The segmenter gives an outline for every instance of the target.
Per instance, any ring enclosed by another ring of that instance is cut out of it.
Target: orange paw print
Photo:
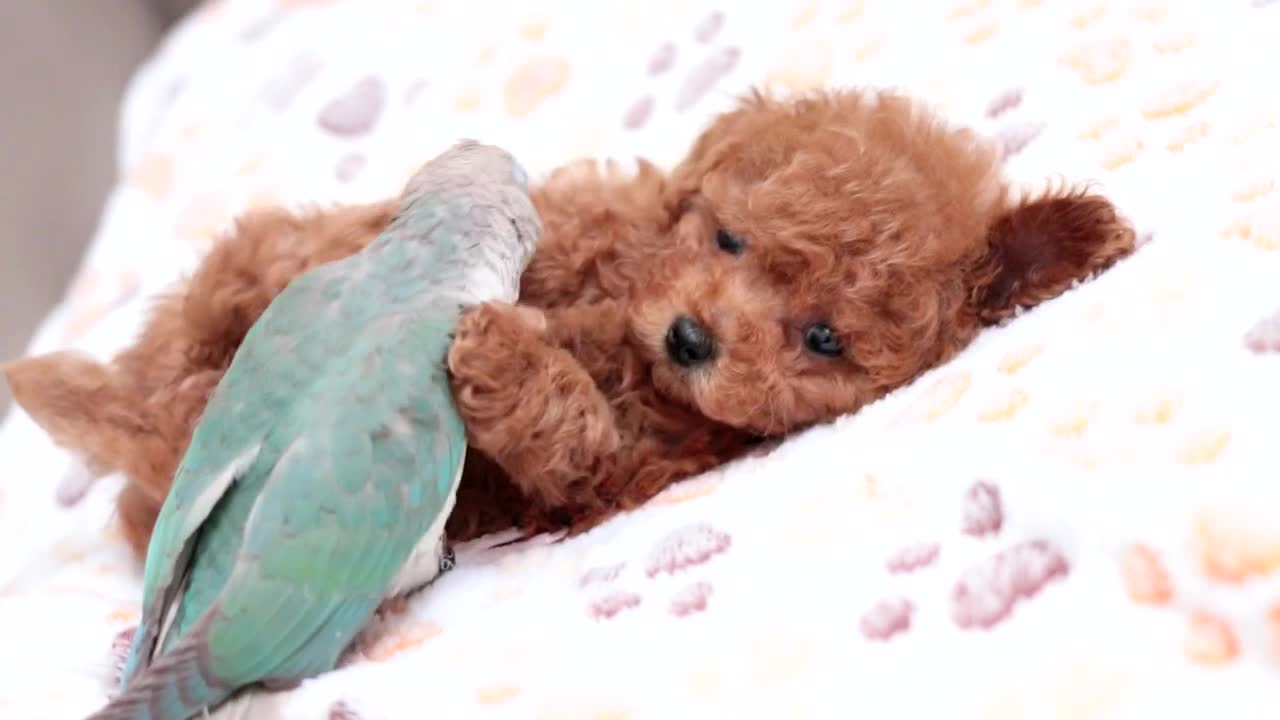
[[[999,372],[1008,375],[1013,375],[1025,367],[1034,359],[1044,352],[1044,345],[1037,344],[1007,353],[999,362],[997,368]]]
[[[509,77],[504,88],[504,94],[508,116],[516,118],[524,117],[531,114],[547,99],[559,93],[568,82],[570,71],[569,64],[561,57],[540,57],[529,60],[514,70]]]
[[[1209,131],[1209,124],[1205,121],[1191,122],[1175,133],[1168,141],[1166,147],[1171,152],[1180,152],[1204,139]]]
[[[1137,136],[1127,135],[1115,139],[1105,146],[1100,161],[1101,166],[1108,170],[1113,171],[1133,162],[1144,148],[1142,141]]]
[[[1093,402],[1087,402],[1074,407],[1051,424],[1050,432],[1055,436],[1065,438],[1078,438],[1083,435],[1098,413],[1098,405]]]
[[[1202,571],[1211,579],[1226,583],[1240,583],[1252,577],[1269,574],[1280,568],[1280,532],[1274,529],[1265,529],[1240,517],[1220,512],[1205,511],[1198,514],[1193,526],[1193,542]]]
[[[993,402],[979,412],[978,419],[983,422],[996,422],[1011,419],[1029,402],[1029,395],[1022,389],[1015,389],[1007,395]]]
[[[1113,37],[1083,45],[1065,55],[1061,60],[1065,65],[1073,70],[1082,81],[1090,85],[1098,85],[1115,81],[1127,71],[1131,61],[1131,45],[1126,37]]]
[[[1241,218],[1232,222],[1222,233],[1223,239],[1245,241],[1260,250],[1272,251],[1280,249],[1280,232],[1273,230],[1265,219],[1257,218]]]
[[[1243,203],[1250,202],[1269,195],[1275,188],[1275,177],[1263,177],[1247,178],[1239,183],[1232,192],[1232,200]]]
[[[441,633],[441,627],[433,622],[427,622],[415,627],[396,632],[376,643],[364,652],[365,656],[374,661],[384,661],[404,652],[418,647]]]
[[[1173,596],[1173,585],[1168,573],[1158,555],[1150,548],[1142,544],[1135,544],[1126,551],[1122,560],[1121,572],[1125,587],[1132,601],[1139,604],[1158,606],[1170,604]]]
[[[914,402],[895,420],[894,424],[915,421],[933,422],[950,412],[960,401],[968,390],[972,379],[968,372],[960,371],[938,379],[916,398]]]
[[[1186,638],[1184,642],[1184,651],[1188,659],[1195,663],[1205,665],[1221,665],[1236,659],[1239,654],[1239,645],[1237,637],[1230,624],[1225,619],[1207,612],[1200,611],[1193,613],[1189,621]]]
[[[1231,435],[1224,430],[1198,432],[1186,438],[1174,457],[1181,465],[1204,465],[1214,462],[1228,445]]]
[[[1105,16],[1106,12],[1106,6],[1102,3],[1098,3],[1075,13],[1070,20],[1070,25],[1076,29],[1083,30],[1093,25]]]
[[[801,91],[819,88],[828,85],[833,65],[833,54],[829,42],[821,38],[808,40],[793,46],[784,53],[784,60],[767,75],[767,83],[793,91]]]
[[[1197,81],[1187,81],[1173,86],[1154,96],[1143,105],[1142,114],[1148,119],[1157,119],[1182,115],[1187,113],[1204,102],[1216,92],[1219,84],[1217,80],[1201,80]]]
[[[1120,119],[1116,116],[1109,116],[1093,122],[1086,126],[1077,136],[1082,140],[1099,140],[1108,132],[1118,126]]]

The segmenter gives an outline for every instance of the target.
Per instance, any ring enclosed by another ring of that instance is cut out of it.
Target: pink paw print
[[[1069,564],[1061,552],[1046,540],[1033,540],[1014,545],[969,568],[955,584],[952,594],[952,620],[961,629],[988,629],[1007,619],[1018,602],[1032,598],[1053,580],[1063,578],[1069,572]]]
[[[1258,321],[1247,331],[1245,338],[1245,345],[1252,353],[1259,354],[1280,353],[1280,307]]]
[[[678,113],[692,108],[707,95],[713,88],[731,74],[738,64],[742,52],[736,47],[722,46],[717,48],[698,51],[703,53],[702,58],[686,70],[676,92],[672,107]],[[647,125],[658,105],[654,92],[648,92],[633,102],[623,115],[623,127],[630,130],[639,130]],[[668,41],[657,48],[650,57],[647,68],[649,77],[658,78],[677,68],[681,54],[678,43]],[[713,11],[698,22],[692,33],[695,46],[711,45],[725,25],[725,14],[719,11]]]
[[[678,528],[660,539],[650,552],[642,574],[644,579],[654,581],[664,576],[681,574],[692,568],[706,564],[714,557],[727,551],[732,541],[729,534],[704,523],[695,523]],[[593,619],[604,620],[613,618],[642,604],[642,596],[638,590],[626,588],[625,573],[628,564],[623,562],[592,567],[580,576],[577,585],[586,592],[605,585],[610,589],[587,603],[587,612]],[[710,581],[692,580],[673,592],[666,606],[668,612],[674,617],[683,618],[699,614],[707,610],[714,589]]]
[[[960,629],[989,629],[1008,619],[1017,604],[1031,599],[1054,580],[1066,577],[1070,568],[1066,557],[1048,540],[1038,539],[1014,544],[997,551],[965,570],[954,584],[950,595],[951,621]],[[997,538],[1003,528],[1005,515],[1000,490],[996,484],[988,481],[977,481],[964,493],[959,528],[961,534],[982,540]],[[909,630],[918,606],[910,597],[890,594],[866,610],[860,620],[860,631],[867,640],[885,642]],[[906,546],[893,553],[884,564],[890,575],[926,572],[936,563],[941,551],[939,543],[927,542]]]
[[[1015,87],[1002,92],[990,101],[984,113],[987,120],[999,123],[991,134],[995,142],[1002,161],[1006,161],[1023,150],[1043,132],[1047,124],[1040,120],[1016,120],[1017,111],[1023,103],[1024,92],[1022,88]]]

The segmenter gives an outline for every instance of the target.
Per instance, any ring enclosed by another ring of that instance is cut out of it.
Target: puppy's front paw
[[[546,327],[546,319],[540,310],[496,303],[485,303],[467,311],[460,320],[448,355],[448,369],[455,379],[455,385],[464,384],[495,391],[512,372],[525,375],[528,368],[522,368],[516,361],[519,356],[535,354],[544,346],[540,339]]]
[[[546,331],[547,325],[546,317],[542,310],[525,306],[491,302],[478,305],[468,310],[462,315],[455,333],[455,346],[460,341],[472,341],[477,337],[492,337],[503,332],[508,335],[529,333],[540,335]]]
[[[475,419],[479,413],[487,421],[501,421],[520,401],[519,386],[530,378],[541,363],[538,358],[549,349],[529,326],[535,318],[511,305],[487,303],[467,311],[461,318],[448,354],[448,367],[454,394],[465,414]]]

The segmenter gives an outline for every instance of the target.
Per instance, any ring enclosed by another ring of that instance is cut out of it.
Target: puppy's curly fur
[[[1030,198],[1016,198],[1002,178],[996,149],[968,130],[952,128],[911,99],[884,91],[836,91],[786,98],[753,93],[711,123],[669,175],[643,162],[633,174],[587,162],[555,171],[532,194],[545,226],[541,246],[523,278],[520,306],[483,305],[465,314],[448,359],[455,397],[466,421],[472,450],[448,534],[462,540],[515,525],[527,531],[582,530],[649,499],[668,485],[740,456],[761,438],[776,437],[859,408],[953,356],[985,326],[1045,300],[1134,251],[1134,231],[1106,198],[1066,188]],[[108,366],[63,353],[20,361],[5,370],[18,401],[61,444],[78,453],[98,474],[121,469],[129,480],[118,502],[125,534],[140,556],[195,421],[248,329],[280,289],[305,269],[360,250],[388,223],[394,205],[386,203],[293,215],[277,209],[248,214],[208,256],[184,288],[161,300],[141,337]]]

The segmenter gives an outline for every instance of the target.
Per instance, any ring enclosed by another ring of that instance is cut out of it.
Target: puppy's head
[[[657,389],[715,420],[758,433],[780,434],[854,410],[945,360],[971,340],[981,326],[1043,301],[1133,250],[1133,231],[1104,197],[1069,191],[1020,202],[1010,198],[994,148],[970,131],[951,128],[914,101],[890,93],[836,92],[784,101],[755,93],[712,123],[674,172],[667,199],[671,220],[671,252],[653,262],[653,277],[633,301],[632,331],[652,362]]]

